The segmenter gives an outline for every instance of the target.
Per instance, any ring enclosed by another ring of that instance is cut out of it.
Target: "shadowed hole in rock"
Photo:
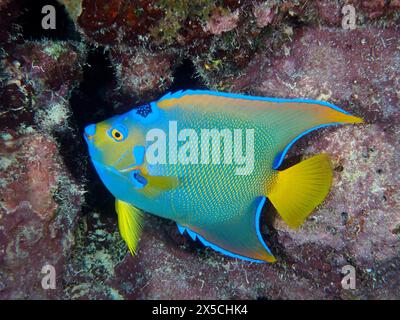
[[[87,61],[83,69],[83,79],[79,86],[73,90],[70,98],[70,102],[72,114],[70,121],[74,131],[73,135],[61,133],[57,135],[58,140],[61,145],[60,149],[65,162],[73,176],[79,181],[85,180],[87,192],[85,195],[85,205],[82,212],[90,212],[94,211],[111,216],[115,213],[113,197],[100,180],[89,160],[87,151],[87,147],[83,137],[83,131],[85,126],[91,123],[97,123],[115,114],[112,105],[106,101],[104,94],[107,88],[114,78],[110,62],[107,55],[102,48],[92,49],[89,50]]]
[[[274,229],[273,224],[278,215],[279,215],[277,211],[274,207],[271,202],[267,196],[267,200],[264,205],[260,219],[260,230],[264,240],[269,248],[275,256],[281,255],[283,251],[282,247],[277,240],[278,236],[276,229]]]
[[[179,90],[196,89],[201,89],[206,90],[207,88],[200,78],[196,76],[196,71],[194,66],[191,60],[187,59],[183,59],[182,63],[178,66],[176,68],[173,75],[174,81],[166,92],[174,92]]]
[[[335,167],[334,170],[334,171],[338,172],[342,172],[344,169],[345,168],[341,165],[339,165]]]
[[[23,38],[27,40],[41,40],[46,38],[53,40],[73,40],[80,41],[80,34],[75,29],[74,24],[65,10],[64,6],[55,0],[21,0],[21,7],[24,8],[23,11],[17,20],[17,22],[22,28]],[[53,5],[56,11],[56,29],[42,29],[42,19],[47,15],[42,13],[42,8],[47,5]]]
[[[341,212],[341,217],[342,225],[346,225],[348,221],[349,217],[348,218],[349,214],[346,212]]]

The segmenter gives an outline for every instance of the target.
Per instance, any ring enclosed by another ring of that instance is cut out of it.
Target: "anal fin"
[[[259,224],[262,208],[266,200],[265,196],[256,199],[247,212],[244,212],[221,225],[205,226],[182,226],[178,223],[178,229],[182,235],[185,230],[193,240],[199,240],[203,245],[223,254],[235,258],[258,263],[275,262],[276,260],[262,238]]]

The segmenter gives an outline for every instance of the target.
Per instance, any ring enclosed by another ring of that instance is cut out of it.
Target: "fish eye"
[[[123,139],[123,136],[121,132],[116,129],[113,129],[112,132],[112,136],[114,139],[119,141]]]
[[[109,135],[116,141],[118,142],[123,141],[127,136],[127,132],[128,134],[126,127],[122,125],[116,125],[109,131]]]

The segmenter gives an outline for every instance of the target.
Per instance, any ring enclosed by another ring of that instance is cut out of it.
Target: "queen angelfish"
[[[299,138],[312,131],[322,127],[347,123],[359,123],[363,120],[331,104],[321,101],[298,99],[280,99],[198,90],[188,90],[165,95],[157,101],[136,107],[126,113],[86,127],[84,136],[89,148],[90,158],[100,178],[116,199],[116,208],[120,233],[132,254],[136,253],[144,212],[174,220],[181,233],[186,231],[188,235],[217,251],[233,257],[255,262],[275,262],[275,258],[261,236],[260,227],[260,215],[267,197],[283,220],[292,228],[298,228],[307,217],[327,196],[332,182],[332,170],[328,154],[316,155],[285,170],[279,170],[287,151]]]

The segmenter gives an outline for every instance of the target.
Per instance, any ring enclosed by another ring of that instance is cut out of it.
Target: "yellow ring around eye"
[[[119,131],[117,129],[113,129],[111,133],[113,138],[118,141],[122,140],[123,138],[123,134]]]

